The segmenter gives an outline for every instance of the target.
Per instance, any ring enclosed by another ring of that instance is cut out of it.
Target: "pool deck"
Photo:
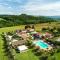
[[[43,42],[47,44],[48,44],[48,48],[39,48],[45,50],[45,51],[49,50],[48,51],[52,49],[54,47],[51,46],[47,43],[42,40],[41,41]],[[33,43],[35,43],[40,40],[34,40]],[[39,47],[40,47],[40,46],[39,45]]]

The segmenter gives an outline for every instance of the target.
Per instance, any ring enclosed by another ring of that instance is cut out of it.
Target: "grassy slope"
[[[28,52],[21,53],[17,53],[16,56],[16,60],[21,60],[19,59],[24,60],[39,60],[37,56],[34,55],[31,51],[31,50],[26,51]]]
[[[35,58],[33,60],[37,60],[37,57],[34,57],[34,55],[30,52],[26,53],[28,52],[24,53],[26,54],[22,53],[19,55],[17,55],[17,58],[20,60],[19,58],[21,58],[21,60],[26,60],[30,60],[31,57],[31,59],[32,60],[32,58]],[[6,57],[4,51],[3,47],[3,43],[4,43],[2,39],[1,34],[0,36],[0,59],[3,60],[8,60],[7,55]],[[24,29],[24,25],[20,25],[22,26],[9,27],[4,28],[0,28],[0,34],[2,33],[3,32],[13,31],[17,29]],[[60,26],[60,24],[56,25],[56,23],[52,23],[50,24],[39,24],[35,25],[36,30],[40,30],[42,27],[55,26]],[[56,54],[55,53],[56,59],[57,60],[59,60],[60,56],[60,53]],[[29,56],[28,57],[28,55],[29,55]],[[26,58],[27,59],[25,59],[25,58]]]

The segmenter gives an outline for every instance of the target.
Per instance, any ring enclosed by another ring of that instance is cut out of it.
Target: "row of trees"
[[[8,41],[7,41],[5,36],[3,32],[2,35],[1,35],[3,39],[4,43],[3,47],[4,45],[4,52],[7,57],[8,55],[8,59],[11,60],[15,60],[12,48],[8,43]]]
[[[46,28],[42,28],[42,31],[47,31],[53,34],[55,36],[53,37],[57,37],[60,36],[60,27],[55,27],[51,28],[50,27]]]
[[[2,20],[0,20],[0,28],[8,26],[14,26],[22,24],[32,24],[41,23],[52,22],[56,20],[46,17],[42,16],[34,16],[23,14],[20,15],[0,15],[0,18],[2,18]]]

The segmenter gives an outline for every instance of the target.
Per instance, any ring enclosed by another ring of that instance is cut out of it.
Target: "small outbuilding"
[[[23,45],[17,47],[20,52],[24,52],[28,49],[27,46]]]

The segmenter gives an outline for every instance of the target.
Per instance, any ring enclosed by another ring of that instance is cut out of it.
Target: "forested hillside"
[[[42,16],[34,16],[23,14],[19,15],[0,15],[0,28],[5,27],[12,26],[16,26],[22,24],[34,24],[41,23],[52,22],[56,21],[52,18],[50,18]]]

